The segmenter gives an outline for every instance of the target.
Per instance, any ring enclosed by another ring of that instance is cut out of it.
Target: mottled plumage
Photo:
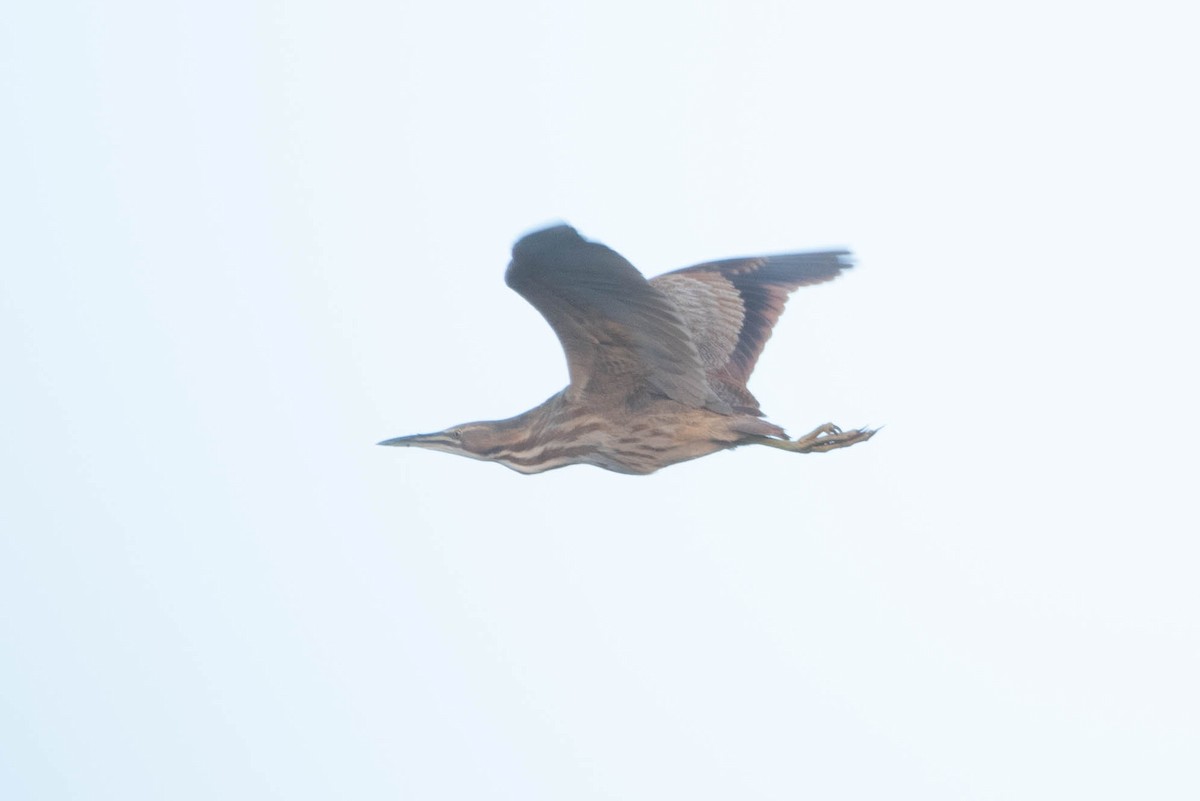
[[[838,250],[723,260],[681,269],[652,279],[650,285],[664,293],[674,302],[691,334],[711,386],[728,403],[740,411],[759,414],[758,403],[745,386],[777,320],[782,313],[789,294],[798,287],[831,280],[850,266],[848,251]]]
[[[848,251],[840,250],[723,260],[689,267],[646,280],[626,259],[604,245],[583,239],[572,227],[560,225],[530,234],[516,243],[505,280],[546,318],[560,340],[568,362],[570,385],[540,406],[508,420],[464,424],[435,434],[395,438],[380,444],[423,447],[498,462],[520,472],[533,473],[581,462],[620,472],[644,474],[674,463],[744,444],[761,444],[801,452],[832,450],[871,438],[873,430],[846,431],[826,423],[798,441],[787,440],[781,428],[764,420],[757,401],[745,386],[790,293],[800,286],[831,280],[850,265]]]

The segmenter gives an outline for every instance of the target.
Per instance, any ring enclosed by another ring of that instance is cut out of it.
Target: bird
[[[853,264],[850,251],[842,249],[725,259],[683,268],[647,280],[628,260],[601,243],[587,240],[569,225],[559,224],[527,234],[515,243],[504,281],[540,312],[558,337],[568,363],[569,385],[538,406],[508,419],[465,423],[434,433],[395,437],[378,445],[421,448],[499,463],[522,474],[535,474],[570,465],[587,464],[623,474],[647,475],[667,466],[736,447],[756,444],[799,453],[824,452],[868,441],[877,431],[869,428],[844,430],[828,422],[796,440],[789,439],[782,427],[768,422],[746,384],[792,290],[832,280]]]

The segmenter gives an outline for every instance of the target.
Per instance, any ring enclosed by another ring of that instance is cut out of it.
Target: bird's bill
[[[443,432],[420,434],[398,437],[379,442],[378,445],[385,446],[410,447],[426,447],[451,446],[456,443],[449,435]]]

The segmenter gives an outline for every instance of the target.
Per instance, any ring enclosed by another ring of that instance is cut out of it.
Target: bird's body
[[[530,234],[517,242],[505,281],[543,314],[560,339],[568,360],[571,384],[536,408],[507,420],[468,423],[433,434],[394,438],[380,444],[422,447],[501,463],[521,473],[536,473],[572,464],[588,464],[623,473],[647,474],[666,466],[744,444],[760,444],[801,452],[832,450],[871,438],[873,430],[846,431],[827,423],[799,440],[787,440],[782,429],[765,420],[746,383],[790,292],[799,286],[831,280],[849,265],[842,250],[725,260],[678,270],[647,281],[625,259],[603,245],[585,240],[564,224]]]
[[[782,435],[781,429],[756,417],[742,414],[726,415],[703,408],[689,407],[667,398],[648,398],[643,405],[631,407],[618,402],[601,406],[571,399],[565,389],[535,408],[508,420],[465,424],[428,437],[444,437],[444,441],[425,440],[422,446],[498,462],[521,473],[536,473],[572,464],[589,464],[622,473],[645,474],[674,463],[703,456],[736,445],[749,434]]]

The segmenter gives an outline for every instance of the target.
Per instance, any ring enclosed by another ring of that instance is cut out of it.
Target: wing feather
[[[647,387],[688,406],[730,410],[711,388],[687,326],[683,323],[674,304],[663,293],[651,285],[626,259],[603,245],[583,239],[572,227],[560,225],[527,235],[514,245],[512,260],[506,272],[505,282],[535,307],[552,327],[564,348],[570,375],[568,394],[578,397],[584,393],[631,396]]]
[[[848,250],[830,250],[730,259],[695,265],[658,276],[648,283],[671,298],[690,331],[710,382],[720,396],[740,411],[758,413],[758,404],[745,386],[785,306],[789,294],[798,287],[832,280],[852,264]]]

